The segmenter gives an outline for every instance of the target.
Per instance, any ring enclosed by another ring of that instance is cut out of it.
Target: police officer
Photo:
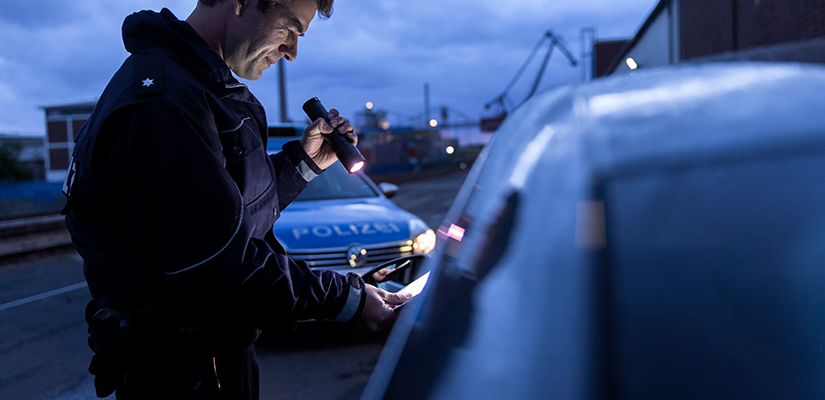
[[[390,307],[406,299],[363,283],[359,276],[313,271],[303,262],[288,258],[270,230],[282,211],[312,180],[337,159],[320,134],[334,132],[356,144],[352,126],[333,109],[329,114],[331,125],[320,119],[308,126],[300,140],[284,144],[282,153],[266,155],[267,125],[263,107],[244,85],[232,76],[255,80],[270,66],[282,59],[295,60],[298,37],[305,33],[316,12],[329,18],[333,0],[201,0],[186,21],[180,21],[166,8],[159,13],[144,11],[128,16],[123,25],[124,44],[131,54],[111,80],[78,137],[67,183],[68,204],[64,211],[75,248],[84,259],[84,271],[93,300],[87,308],[91,346],[96,353],[90,366],[100,398],[116,392],[118,399],[258,398],[258,372],[253,343],[261,329],[278,329],[303,319],[326,319],[358,323],[374,331],[390,325],[396,316]]]

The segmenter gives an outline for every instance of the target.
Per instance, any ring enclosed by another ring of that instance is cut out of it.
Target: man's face
[[[232,19],[227,28],[227,35],[224,50],[224,59],[232,71],[240,77],[249,80],[255,80],[260,78],[263,71],[282,58],[292,62],[297,56],[297,41],[299,36],[303,36],[317,10],[315,0],[294,0],[292,6],[277,6],[273,8],[266,14],[261,13],[257,8],[257,0],[246,0],[246,5],[243,9],[240,16]]]

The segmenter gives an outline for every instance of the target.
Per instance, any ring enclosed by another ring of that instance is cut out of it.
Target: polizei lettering
[[[296,240],[301,238],[307,235],[311,235],[322,238],[329,237],[334,235],[339,236],[350,236],[369,235],[383,233],[397,233],[401,231],[395,223],[375,223],[348,224],[344,225],[320,225],[309,227],[293,228],[293,234]]]

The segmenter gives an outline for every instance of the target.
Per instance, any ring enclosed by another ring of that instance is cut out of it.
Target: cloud
[[[420,0],[412,3],[393,0],[337,0],[333,17],[327,20],[316,19],[300,42],[297,61],[287,64],[288,115],[297,121],[304,118],[300,106],[308,97],[319,96],[328,107],[336,107],[351,118],[369,101],[400,116],[424,114],[424,83],[429,83],[431,106],[444,104],[472,116],[484,115],[484,104],[502,92],[546,30],[551,30],[564,36],[573,54],[579,57],[578,38],[580,27],[596,27],[599,37],[626,37],[633,34],[657,0],[628,0],[620,3],[598,0],[513,0],[508,2],[484,0]],[[43,113],[36,107],[96,98],[127,55],[122,46],[120,29],[123,19],[131,13],[143,9],[159,10],[165,5],[183,20],[194,7],[197,0],[33,0],[6,5],[0,20],[0,37],[4,37],[4,46],[0,50],[0,131],[44,131]],[[270,68],[261,79],[248,84],[269,112],[270,123],[278,120],[277,68]],[[542,81],[541,89],[578,82],[580,71],[569,66],[560,53],[555,51]],[[525,95],[537,73],[539,60],[535,60],[510,94],[516,103]]]
[[[94,99],[101,93],[110,77],[128,55],[123,48],[121,36],[121,23],[126,15],[151,5],[162,7],[164,3],[171,3],[174,11],[179,10],[185,16],[193,7],[193,1],[181,0],[176,2],[121,0],[116,1],[82,0],[73,1],[57,0],[35,0],[28,2],[12,2],[5,6],[0,22],[0,35],[5,43],[0,50],[0,81],[6,88],[0,98],[0,131],[44,132],[44,112],[38,107]]]
[[[424,99],[423,84],[430,83],[431,105],[446,104],[473,116],[485,113],[483,105],[503,91],[545,31],[551,30],[567,38],[566,42],[575,56],[579,58],[578,34],[582,27],[593,26],[612,37],[631,35],[655,2],[643,1],[615,3],[589,0],[548,2],[544,1],[487,2],[458,0],[431,1],[427,0],[412,4],[387,1],[340,3],[330,21],[314,21],[301,45],[298,60],[288,65],[288,92],[302,94],[298,99],[290,98],[290,118],[301,117],[300,102],[312,86],[320,93],[311,94],[333,98],[351,116],[371,100],[379,107],[415,114],[423,113]],[[542,80],[541,89],[578,82],[581,70],[571,68],[560,52],[555,51]],[[529,67],[510,95],[517,104],[525,96],[538,72],[538,58]],[[277,99],[256,91],[269,110],[277,110]]]
[[[3,4],[3,12],[0,16],[0,23],[5,24],[18,25],[33,29],[52,26],[70,24],[75,17],[79,14],[78,6],[80,2],[68,1],[10,1]]]

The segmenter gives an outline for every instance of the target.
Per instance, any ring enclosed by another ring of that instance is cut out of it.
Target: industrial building
[[[593,46],[593,77],[631,73],[635,70],[685,62],[736,60],[792,61],[801,62],[825,63],[825,1],[819,0],[660,0],[632,38],[628,40],[596,41]]]
[[[51,182],[62,181],[66,178],[66,174],[74,147],[74,139],[90,115],[96,103],[94,101],[41,107],[45,112],[46,129],[45,158],[45,176],[47,181]]]

